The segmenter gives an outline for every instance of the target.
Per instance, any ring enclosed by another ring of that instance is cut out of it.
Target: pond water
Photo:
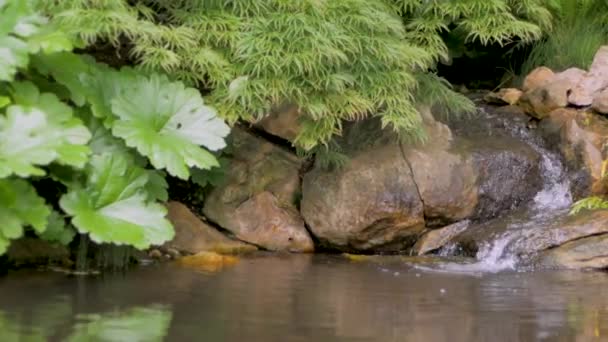
[[[600,272],[576,272],[556,271],[476,273],[437,272],[431,267],[417,267],[404,258],[395,258],[358,262],[336,255],[264,255],[242,259],[238,264],[222,269],[196,269],[170,264],[144,266],[128,272],[88,276],[74,276],[48,271],[20,271],[0,279],[0,341],[331,341],[534,341],[608,340],[608,275]]]

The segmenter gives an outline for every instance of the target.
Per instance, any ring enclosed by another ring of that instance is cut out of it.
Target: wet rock
[[[606,182],[602,180],[602,167],[603,161],[606,157],[606,145],[608,141],[608,120],[592,113],[570,109],[561,109],[555,111],[548,117],[541,122],[540,127],[542,133],[550,144],[558,149],[564,157],[570,175],[573,195],[575,199],[594,194],[604,194],[608,192],[608,188]]]
[[[534,263],[537,266],[555,268],[580,269],[604,269],[608,268],[608,233],[601,235],[588,237],[566,243],[558,247],[544,251],[537,259]]]
[[[234,233],[238,238],[255,244],[269,250],[278,251],[303,252],[312,252],[314,248],[313,242],[307,231],[303,220],[296,209],[289,204],[283,206],[273,194],[269,192],[262,192],[254,196],[238,207],[233,213]]]
[[[299,133],[302,125],[300,120],[301,116],[300,110],[298,106],[291,104],[285,104],[272,110],[270,114],[256,124],[256,126],[271,134],[282,138],[289,141],[293,142]]]
[[[304,238],[307,233],[295,209],[295,203],[300,195],[300,180],[299,173],[301,162],[295,155],[281,148],[240,129],[235,128],[232,133],[230,146],[233,152],[228,165],[226,178],[223,184],[213,189],[205,200],[203,211],[206,217],[223,228],[233,233],[241,240],[272,250],[311,251],[310,237]],[[267,239],[271,232],[263,232],[264,227],[270,229],[275,233],[282,232],[275,242]],[[254,212],[252,208],[259,208],[260,212]],[[273,224],[261,224],[266,221]],[[278,239],[282,239],[280,245]]]
[[[549,82],[555,75],[553,71],[546,67],[542,66],[535,69],[526,76],[523,83],[522,90],[526,92],[541,86]]]
[[[459,148],[471,154],[474,162],[474,168],[478,173],[478,204],[473,217],[477,219],[487,219],[495,217],[501,213],[515,208],[522,204],[530,201],[543,185],[540,174],[540,154],[533,149],[529,145],[510,137],[495,136],[490,138],[485,138],[483,142],[472,140],[464,143]]]
[[[496,92],[491,92],[485,95],[484,98],[485,101],[491,104],[506,105],[515,105],[523,94],[521,90],[514,88],[504,88]]]
[[[608,114],[608,88],[607,88],[595,95],[595,98],[593,99],[592,108],[597,112],[603,114]]]
[[[346,166],[338,169],[327,170],[318,165],[304,177],[301,212],[312,233],[322,242],[343,250],[401,250],[413,244],[417,236],[424,228],[423,206],[413,176],[395,136],[381,130],[378,120],[367,120],[346,127],[342,146],[350,159]]]
[[[171,250],[189,254],[195,254],[204,251],[211,251],[221,253],[240,253],[258,250],[256,247],[242,242],[230,239],[212,227],[201,220],[184,205],[178,202],[172,201],[167,204],[168,210],[168,218],[174,226],[175,232],[175,236],[173,240],[166,242],[162,247],[175,258],[180,255],[171,252]]]
[[[464,221],[458,222],[442,228],[431,230],[423,235],[416,243],[411,251],[415,255],[423,255],[439,249],[449,242],[453,238],[465,230],[466,230],[470,223],[469,219]]]
[[[558,216],[550,215],[530,221],[531,217],[528,215],[514,216],[498,219],[472,226],[450,241],[457,244],[465,254],[474,256],[477,251],[484,247],[496,245],[500,239],[504,245],[502,255],[512,254],[519,257],[523,260],[529,260],[538,253],[567,243],[576,240],[596,235],[608,233],[608,210],[600,210],[591,212],[582,212],[576,215],[563,214]],[[511,227],[518,227],[517,231],[513,232]]]
[[[602,46],[597,52],[588,73],[578,83],[570,92],[568,98],[569,103],[578,106],[588,106],[592,105],[593,99],[600,91],[608,86],[608,46]]]

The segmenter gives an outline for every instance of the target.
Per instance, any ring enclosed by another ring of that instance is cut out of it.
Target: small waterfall
[[[480,246],[476,255],[477,261],[469,264],[455,263],[448,263],[441,266],[442,271],[471,273],[486,272],[498,272],[504,270],[514,270],[518,264],[520,256],[515,252],[523,249],[530,237],[534,236],[534,232],[545,227],[557,218],[566,215],[569,207],[572,203],[572,196],[570,192],[570,183],[563,164],[558,154],[547,149],[544,145],[544,141],[519,122],[515,122],[510,118],[492,113],[489,109],[482,107],[480,112],[490,134],[497,129],[525,142],[541,155],[541,170],[543,186],[528,206],[507,214],[490,222],[485,229],[492,229],[493,225],[500,227],[499,232],[490,241]],[[454,255],[455,246],[453,244],[444,247],[440,255]]]
[[[561,161],[555,153],[538,146],[532,146],[542,156],[542,163],[541,167],[543,178],[543,188],[537,194],[534,199],[534,208],[538,211],[556,210],[570,207],[572,203],[572,196],[570,192],[570,183]]]

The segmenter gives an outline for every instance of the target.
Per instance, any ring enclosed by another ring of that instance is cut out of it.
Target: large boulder
[[[434,121],[430,112],[426,107],[420,110],[425,119],[428,142],[422,145],[404,147],[404,156],[412,172],[413,178],[424,206],[424,214],[427,226],[441,226],[472,216],[478,204],[478,175],[472,155],[466,152],[462,153],[452,150],[453,140],[451,130],[444,124]]]
[[[366,120],[346,128],[344,139],[341,143],[350,159],[346,166],[336,169],[326,169],[317,164],[304,178],[301,211],[312,233],[323,243],[342,250],[402,250],[414,243],[418,235],[424,228],[424,209],[411,171],[403,155],[401,147],[394,135],[382,131],[378,120]]]
[[[232,131],[230,148],[232,152],[224,183],[212,190],[205,200],[203,211],[206,217],[242,240],[270,250],[306,251],[312,250],[312,241],[302,221],[298,216],[295,204],[300,195],[300,181],[299,172],[301,165],[300,160],[290,152],[263,140],[239,128]],[[276,240],[267,240],[270,232],[277,235]],[[260,207],[259,211],[252,210],[253,207]],[[262,231],[267,228],[269,232]],[[264,225],[259,222],[269,223]]]
[[[556,148],[564,157],[570,175],[573,195],[575,199],[594,194],[604,194],[608,192],[608,187],[602,176],[602,170],[603,162],[607,156],[605,147],[608,142],[608,120],[604,118],[585,111],[577,111],[573,109],[560,109],[553,112],[541,122],[540,127],[542,133],[550,144]]]
[[[510,137],[485,135],[478,141],[470,137],[453,137],[450,128],[434,120],[428,109],[420,109],[428,135],[427,144],[411,145],[400,144],[394,134],[382,130],[380,122],[375,119],[358,122],[345,127],[344,135],[338,142],[349,158],[348,164],[342,168],[327,169],[318,164],[304,178],[301,211],[312,233],[323,243],[342,250],[377,251],[404,251],[411,247],[426,228],[439,227],[468,218],[482,219],[492,217],[519,204],[532,199],[541,186],[538,153],[528,145]],[[472,126],[469,122],[462,126]]]
[[[584,70],[576,68],[571,68],[561,72],[552,75],[546,74],[542,81],[528,82],[533,84],[528,86],[527,91],[519,98],[519,104],[528,114],[539,119],[546,117],[552,111],[559,108],[567,107],[569,103],[569,97],[575,87],[587,76]],[[532,71],[531,76],[536,72]]]
[[[175,234],[174,238],[163,245],[164,249],[174,249],[182,253],[193,254],[206,251],[210,252],[225,253],[233,254],[258,250],[255,246],[231,239],[227,237],[200,219],[187,207],[179,202],[172,201],[167,204],[168,210],[168,218],[173,225],[175,230]]]
[[[602,46],[596,53],[593,61],[588,73],[584,76],[570,92],[568,98],[569,103],[578,106],[588,106],[592,105],[593,100],[597,93],[608,86],[608,46]]]

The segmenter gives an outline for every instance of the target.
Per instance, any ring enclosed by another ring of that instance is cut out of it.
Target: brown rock
[[[177,257],[170,250],[174,250],[191,254],[195,254],[204,251],[209,251],[221,253],[239,253],[253,251],[258,249],[254,246],[230,239],[212,227],[202,221],[184,205],[178,202],[172,201],[167,204],[168,210],[168,218],[174,226],[175,231],[175,235],[174,239],[164,244],[163,248],[167,250],[173,257]]]
[[[315,249],[312,240],[305,227],[304,222],[297,211],[289,204],[283,207],[271,192],[263,192],[256,195],[241,205],[233,212],[234,222],[234,233],[241,239],[274,251],[311,252]]]
[[[549,113],[556,109],[568,106],[568,95],[574,86],[569,79],[557,79],[537,87],[525,93],[520,99],[520,106],[530,115],[539,119],[546,117]]]
[[[458,222],[442,228],[431,230],[423,235],[417,242],[413,248],[412,251],[414,255],[423,255],[438,249],[442,247],[454,237],[466,230],[470,223],[469,219],[464,221]]]
[[[418,146],[403,146],[405,158],[411,171],[420,196],[424,206],[424,214],[427,225],[447,224],[470,216],[473,212],[478,203],[477,175],[471,155],[466,153],[462,154],[451,151],[453,140],[452,133],[448,126],[435,120],[429,108],[418,108],[424,121],[428,138],[425,144]]]
[[[555,268],[580,269],[606,269],[608,266],[608,234],[588,237],[566,243],[558,247],[547,250],[541,254],[537,263],[538,266]]]
[[[285,104],[272,110],[270,114],[257,123],[256,126],[271,134],[293,142],[299,133],[302,125],[300,120],[301,116],[300,110],[298,106],[291,104]]]
[[[402,250],[414,244],[417,235],[424,229],[424,210],[412,174],[394,134],[388,131],[383,131],[379,120],[371,119],[352,124],[347,126],[339,143],[350,159],[344,167],[337,169],[326,169],[317,164],[304,178],[301,211],[312,233],[324,243],[343,250]]]
[[[597,94],[596,94],[593,100],[592,107],[596,112],[603,114],[608,114],[608,88],[606,88]]]
[[[578,106],[588,106],[592,105],[593,99],[597,93],[608,86],[608,46],[603,46],[597,51],[589,71],[577,85],[573,88],[568,97],[569,103]]]
[[[540,127],[543,134],[560,152],[565,157],[567,166],[571,174],[573,188],[572,191],[575,199],[594,194],[605,194],[608,190],[607,184],[602,178],[602,165],[607,153],[605,146],[608,142],[608,120],[592,113],[570,109],[560,109],[551,113],[549,117],[542,121]]]
[[[520,98],[524,94],[521,90],[514,88],[504,88],[496,92],[491,92],[485,95],[484,98],[485,101],[492,104],[507,105],[513,105],[517,104]]]
[[[583,238],[608,233],[608,210],[582,212],[576,215],[565,214],[553,217],[549,220],[542,220],[534,221],[534,225],[529,225],[528,217],[525,223],[515,218],[494,220],[470,227],[450,241],[457,244],[466,252],[473,255],[483,246],[491,246],[498,237],[504,236],[511,232],[513,224],[520,226],[518,235],[504,244],[504,253],[520,256],[522,260],[527,260],[540,252]]]
[[[297,213],[294,205],[300,194],[300,160],[293,154],[236,127],[231,134],[231,146],[233,153],[228,166],[225,182],[212,190],[205,200],[203,211],[206,217],[223,228],[232,232],[240,239],[274,251],[280,248],[276,241],[270,241],[271,245],[264,245],[264,239],[257,237],[253,240],[247,240],[252,237],[251,232],[256,231],[255,236],[267,236],[262,232],[258,230],[264,227],[270,228],[274,225],[260,225],[264,221],[281,222],[284,232],[282,245],[285,250],[295,250],[307,251],[311,250],[310,237],[306,238],[300,237],[306,233],[303,224],[295,224]],[[262,205],[259,203],[263,203],[265,212],[255,213],[248,209],[252,206]],[[269,214],[278,214],[277,218],[270,217]],[[247,217],[238,215],[256,215]],[[266,192],[262,197],[257,196]]]
[[[524,80],[522,88],[523,92],[527,92],[536,88],[544,85],[550,81],[555,75],[553,71],[546,67],[542,66],[533,70],[528,74]]]

